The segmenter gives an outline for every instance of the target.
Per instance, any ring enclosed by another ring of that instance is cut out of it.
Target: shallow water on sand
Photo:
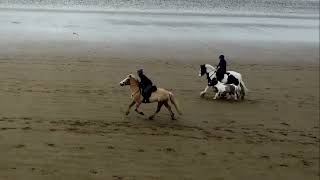
[[[155,38],[194,39],[200,40],[207,39],[242,40],[286,41],[294,41],[319,42],[319,21],[315,17],[295,16],[292,17],[288,16],[243,16],[203,14],[195,14],[150,13],[146,12],[142,13],[124,12],[93,12],[36,10],[7,10],[2,9],[0,12],[1,33],[9,35],[26,34],[39,37],[54,34],[61,38],[69,36],[71,32],[81,33],[81,40],[98,40],[112,38],[116,38],[119,40],[126,40],[130,37],[136,37],[140,38],[151,37]]]
[[[143,54],[147,57],[154,58],[163,58],[164,54],[174,59],[191,59],[199,57],[211,57],[216,53],[225,53],[236,56],[250,52],[264,52],[259,56],[285,55],[293,59],[299,59],[306,56],[314,62],[318,58],[319,30],[319,20],[314,16],[288,15],[240,15],[205,13],[184,13],[121,11],[94,11],[15,9],[0,9],[0,51],[3,55],[39,53],[46,55],[50,53],[57,54],[64,52],[84,53],[89,49],[96,54],[103,56],[113,54],[117,55],[125,53],[139,57]]]

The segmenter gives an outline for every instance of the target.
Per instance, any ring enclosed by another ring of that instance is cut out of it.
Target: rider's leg
[[[151,90],[152,86],[150,85],[151,86],[147,86],[144,90],[144,101],[143,99],[144,103],[149,103],[150,101],[149,102],[149,98],[151,95]]]

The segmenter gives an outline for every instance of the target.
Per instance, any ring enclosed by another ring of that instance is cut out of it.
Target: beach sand
[[[129,41],[134,44],[112,41],[100,42],[72,40],[50,40],[34,39],[17,35],[15,39],[8,40],[9,36],[1,37],[0,50],[0,179],[30,179],[34,180],[51,179],[129,179],[145,180],[158,179],[256,179],[264,180],[277,179],[299,180],[304,179],[319,179],[319,168],[319,57],[317,43],[280,43],[244,41],[239,42],[211,41],[209,50],[201,51],[195,42],[181,40],[155,41]],[[155,111],[156,104],[142,104],[141,109],[147,116],[141,116],[133,111],[126,117],[124,113],[131,100],[128,87],[120,87],[119,83],[128,73],[134,73],[139,68],[144,68],[146,73],[158,87],[166,88],[174,93],[183,111],[176,122],[171,120],[168,112],[164,107],[153,121],[147,120],[148,115]],[[212,101],[213,93],[209,93],[205,98],[200,98],[199,94],[206,85],[206,77],[198,77],[199,65],[205,63],[215,65],[219,53],[227,53],[228,69],[240,72],[250,91],[243,102]]]

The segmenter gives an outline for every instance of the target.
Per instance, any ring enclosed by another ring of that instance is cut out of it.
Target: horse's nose
[[[120,82],[120,86],[123,86],[125,84],[121,83]]]

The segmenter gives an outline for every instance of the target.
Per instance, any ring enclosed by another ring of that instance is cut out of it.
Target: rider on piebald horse
[[[224,60],[224,55],[220,55],[219,57],[219,61],[220,60],[218,65],[217,66],[216,76],[218,81],[222,81],[222,78],[223,80],[225,73],[226,75],[226,68],[227,64],[225,58]]]
[[[156,91],[157,90],[156,86],[153,86],[153,84],[151,80],[147,77],[146,76],[143,72],[143,69],[141,69],[137,71],[137,73],[140,78],[140,85],[139,83],[141,90],[142,95],[143,97],[143,101],[141,102],[146,103],[150,103],[149,98],[151,96],[152,92]]]
[[[205,88],[200,94],[202,98],[207,92],[209,88],[214,86],[215,84],[215,80],[216,80],[224,84],[231,84],[237,86],[239,86],[241,94],[241,99],[243,99],[245,95],[248,90],[245,85],[242,79],[242,75],[240,73],[233,71],[226,71],[226,68],[227,64],[223,54],[219,56],[220,61],[217,67],[214,67],[209,64],[202,64],[200,65],[199,76],[201,76],[206,75],[208,82],[207,86]]]

